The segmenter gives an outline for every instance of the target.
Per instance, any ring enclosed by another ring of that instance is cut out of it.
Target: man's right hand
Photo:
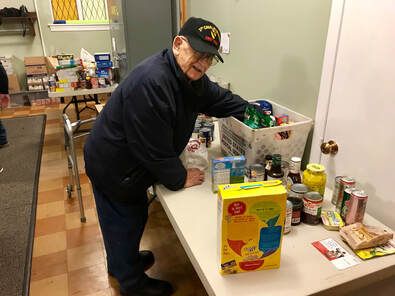
[[[184,188],[187,188],[193,186],[202,184],[204,181],[205,176],[203,171],[197,168],[190,168],[188,169],[187,170],[187,176],[186,181],[184,185]]]

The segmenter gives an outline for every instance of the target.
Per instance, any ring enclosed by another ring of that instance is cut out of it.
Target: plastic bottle
[[[301,158],[299,157],[292,157],[290,162],[289,173],[288,171],[287,182],[287,189],[290,190],[293,184],[302,183],[302,180],[300,172],[301,160]]]

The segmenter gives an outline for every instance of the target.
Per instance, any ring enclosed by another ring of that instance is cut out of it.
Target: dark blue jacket
[[[177,190],[183,188],[186,178],[186,171],[179,158],[191,135],[198,113],[203,113],[211,116],[222,117],[235,116],[242,119],[247,102],[238,96],[210,81],[206,75],[197,81],[190,83],[176,62],[171,50],[167,49],[141,62],[124,80],[116,89],[97,119],[91,133],[86,142],[84,149],[86,171],[92,183],[110,198],[116,200],[133,202],[133,196],[138,196],[157,181],[171,190]]]

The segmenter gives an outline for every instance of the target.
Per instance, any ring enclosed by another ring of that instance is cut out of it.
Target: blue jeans
[[[0,120],[0,145],[3,145],[7,143],[8,141],[7,142],[7,137],[6,130],[2,123],[1,118]]]
[[[111,200],[107,197],[93,184],[92,184],[100,226],[102,233],[107,256],[107,264],[108,270],[119,282],[121,291],[125,292],[137,284],[137,282],[145,277],[144,268],[140,261],[139,251],[140,243],[147,220],[148,216],[148,208],[146,191],[144,190],[139,193],[134,192],[130,195],[139,195],[141,203],[133,204],[119,202]]]

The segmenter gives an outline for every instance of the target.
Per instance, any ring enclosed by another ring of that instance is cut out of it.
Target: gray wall
[[[223,32],[231,32],[230,49],[230,55],[224,55],[225,63],[216,65],[210,72],[223,80],[231,83],[231,89],[246,99],[261,98],[270,98],[292,109],[308,116],[314,118],[319,88],[323,58],[331,4],[331,0],[251,0],[247,1],[239,0],[188,0],[188,16],[196,16],[206,18],[214,22]]]

